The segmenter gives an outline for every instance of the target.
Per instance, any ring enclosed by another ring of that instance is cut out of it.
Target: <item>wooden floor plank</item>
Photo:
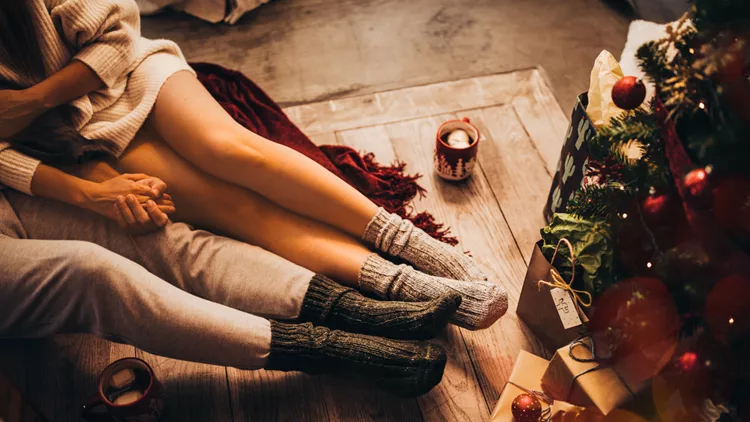
[[[40,422],[44,419],[28,403],[25,399],[26,375],[26,365],[27,361],[25,352],[26,342],[21,340],[2,340],[0,344],[0,420],[7,422]]]
[[[167,358],[151,354],[137,348],[136,356],[147,362],[153,369],[156,376],[162,383],[165,393],[165,420],[171,420],[188,422],[192,421],[199,422],[210,420],[215,421],[233,421],[225,367],[194,363]]]
[[[80,422],[80,408],[95,394],[99,376],[102,370],[113,361],[125,357],[131,357],[135,355],[134,347],[110,342],[91,335],[60,335],[52,338],[27,342],[25,348],[27,356],[27,370],[26,397],[41,413],[51,421],[72,422]]]
[[[341,381],[333,385],[326,385],[326,391],[330,395],[329,406],[335,406],[338,410],[340,420],[383,421],[419,421],[423,419],[416,399],[400,399],[376,389]],[[348,146],[363,152],[374,152],[379,161],[386,164],[390,163],[396,159],[388,134],[384,126],[378,125],[336,133],[339,144]]]
[[[489,329],[473,332],[461,330],[481,391],[471,387],[473,394],[481,394],[487,409],[493,406],[510,374],[515,357],[521,348],[539,354],[544,350],[525,326],[519,322],[513,312],[526,268],[525,263],[508,226],[481,169],[465,182],[446,182],[439,178],[432,169],[432,156],[437,128],[446,119],[467,115],[461,111],[455,115],[443,115],[412,122],[395,123],[387,126],[398,158],[409,163],[411,171],[425,174],[419,183],[428,190],[428,194],[414,203],[417,210],[429,210],[439,221],[448,225],[461,241],[459,247],[469,251],[486,271],[491,280],[499,283],[507,289],[510,301],[510,311]],[[480,145],[480,155],[483,149],[487,145]]]
[[[377,161],[385,165],[389,164],[396,160],[396,156],[387,131],[383,125],[377,125],[344,131],[335,133],[339,143],[350,147],[363,154],[370,153],[374,153]]]
[[[481,392],[468,352],[458,328],[450,326],[445,334],[438,339],[449,355],[449,361],[441,384],[429,393],[418,398],[425,420],[474,421],[486,420],[488,416],[488,406]],[[441,222],[445,222],[458,229],[453,223],[457,221],[458,210],[469,211],[461,205],[464,192],[455,191],[457,202],[441,194],[433,177],[432,166],[432,152],[434,148],[434,137],[438,126],[443,121],[455,118],[454,114],[400,122],[386,125],[387,130],[397,158],[409,163],[411,171],[426,175],[420,182],[429,192],[427,197],[419,199],[414,204],[417,210],[427,209]],[[468,219],[472,217],[466,213],[463,218]],[[455,234],[463,237],[462,233]]]
[[[512,105],[538,151],[544,161],[548,174],[554,174],[557,166],[561,147],[570,122],[555,99],[546,81],[542,69],[534,69],[528,83],[523,86],[511,102]]]
[[[41,417],[24,399],[21,393],[10,380],[0,373],[0,421],[7,422],[41,422],[46,420]]]
[[[524,257],[528,263],[535,242],[540,239],[539,231],[545,224],[542,213],[543,207],[546,201],[551,183],[551,176],[546,171],[544,162],[519,121],[510,105],[475,110],[465,113],[485,137],[478,160],[488,180],[488,184],[499,204],[503,214]]]
[[[395,121],[417,118],[460,110],[508,103],[517,95],[520,87],[525,86],[533,74],[533,69],[514,72],[485,76],[403,89],[296,106],[284,109],[288,116],[304,132],[309,135],[383,124]]]
[[[0,343],[0,371],[19,391],[24,392],[26,388],[26,384],[27,376],[26,372],[27,358],[25,351],[27,341],[21,340],[2,340]]]
[[[338,141],[334,132],[327,132],[318,134],[309,136],[310,140],[317,146],[326,145],[336,145]]]
[[[284,372],[260,370],[254,371],[246,371],[233,368],[227,368],[227,372],[235,421],[240,422],[278,421],[313,422],[339,419],[334,409],[331,413],[327,406],[326,396],[323,392],[321,386],[325,379],[318,377],[313,377],[297,372]]]
[[[399,398],[370,386],[366,385],[366,381],[357,381],[341,378],[326,376],[325,381],[321,386],[324,393],[329,411],[334,417],[328,420],[347,422],[384,421],[409,421],[419,422],[423,419],[416,399],[407,399]]]

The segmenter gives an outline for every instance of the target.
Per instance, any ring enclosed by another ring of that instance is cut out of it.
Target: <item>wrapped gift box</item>
[[[588,320],[585,314],[573,299],[563,304],[556,303],[551,293],[553,286],[552,273],[553,267],[543,254],[540,248],[541,241],[535,245],[522,288],[517,307],[516,314],[531,330],[548,350],[556,350],[579,337],[583,331]],[[575,313],[581,324],[566,327],[562,319],[569,320]]]
[[[522,350],[519,353],[509,380],[506,384],[491,416],[490,422],[514,422],[514,418],[511,412],[511,405],[513,401],[518,395],[532,391],[541,391],[541,379],[547,368],[549,361]],[[584,409],[570,404],[559,401],[545,404],[542,400],[543,408],[551,405],[551,412],[554,417],[553,420],[558,420],[564,412],[570,416],[583,411]]]
[[[566,346],[558,349],[549,364],[541,379],[541,384],[545,391],[553,398],[557,400],[564,400],[579,406],[595,408],[605,416],[634,398],[636,394],[645,388],[648,382],[633,383],[627,380],[627,374],[619,374],[613,367],[595,362],[583,362],[579,360],[592,359],[590,338],[586,338],[580,341],[580,347],[573,348]]]

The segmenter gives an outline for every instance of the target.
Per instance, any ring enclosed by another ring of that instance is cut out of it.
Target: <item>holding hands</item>
[[[149,233],[165,227],[169,221],[168,215],[174,213],[176,209],[170,195],[166,193],[167,185],[159,179],[142,174],[124,174],[94,185],[87,192],[87,208],[117,222],[123,228],[136,235]]]

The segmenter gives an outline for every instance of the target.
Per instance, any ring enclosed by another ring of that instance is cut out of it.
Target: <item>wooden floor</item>
[[[414,204],[417,210],[430,210],[438,220],[447,224],[461,241],[460,247],[471,252],[493,280],[507,288],[510,298],[510,312],[488,330],[473,332],[451,327],[437,341],[449,351],[449,362],[441,385],[418,399],[401,400],[359,384],[326,377],[310,377],[302,374],[250,371],[182,362],[155,356],[128,346],[114,344],[89,336],[59,336],[45,341],[0,343],[0,362],[27,397],[52,421],[77,421],[78,407],[93,391],[97,374],[111,361],[124,356],[137,356],[149,361],[166,386],[168,421],[472,421],[486,421],[521,349],[544,355],[548,354],[513,313],[528,260],[542,223],[541,211],[568,122],[551,93],[542,69],[525,70],[295,106],[285,111],[317,143],[340,144],[375,153],[379,162],[406,161],[408,172],[424,174],[421,183],[429,193]],[[464,183],[447,183],[434,176],[431,165],[435,133],[441,121],[468,116],[484,136],[474,176]]]
[[[286,106],[452,80],[539,66],[547,70],[553,91],[564,110],[572,109],[577,95],[588,89],[590,71],[596,57],[604,48],[618,57],[623,48],[632,14],[628,12],[628,2],[621,0],[273,0],[248,14],[234,26],[209,24],[183,14],[169,13],[143,18],[142,32],[148,38],[164,38],[177,41],[188,60],[213,62],[243,72],[262,87],[278,102]]]

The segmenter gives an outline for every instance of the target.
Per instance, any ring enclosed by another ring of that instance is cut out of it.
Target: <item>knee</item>
[[[82,241],[69,241],[70,244],[66,251],[60,258],[63,271],[68,274],[70,279],[74,281],[75,287],[95,292],[108,289],[118,283],[124,283],[126,278],[117,262],[124,258],[96,244]]]
[[[227,164],[236,164],[247,170],[263,169],[267,164],[267,159],[262,147],[262,142],[269,142],[262,139],[258,139],[245,133],[238,133],[238,131],[217,131],[211,134],[207,143],[208,147],[203,160],[210,167],[203,169],[211,173],[215,173],[215,170],[222,171]]]

